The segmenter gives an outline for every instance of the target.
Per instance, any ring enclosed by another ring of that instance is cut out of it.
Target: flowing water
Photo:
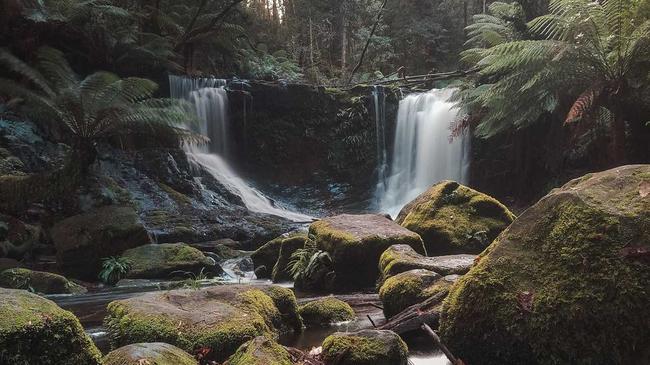
[[[388,167],[388,153],[387,149],[386,136],[385,95],[384,86],[373,86],[372,97],[373,95],[374,114],[377,143],[377,167],[376,165],[377,181],[378,181],[375,193],[376,196],[383,196],[386,192],[386,186]]]
[[[283,217],[296,222],[308,222],[312,220],[310,216],[292,211],[279,205],[256,189],[239,176],[228,162],[228,157],[231,152],[228,143],[229,138],[228,117],[228,96],[225,88],[227,80],[208,78],[187,78],[175,76],[170,76],[170,91],[172,98],[187,100],[194,106],[198,117],[198,125],[188,126],[193,130],[209,138],[211,142],[206,146],[186,145],[186,152],[190,161],[201,166],[232,192],[241,197],[247,209],[253,212],[264,213]]]
[[[451,138],[451,126],[458,116],[459,111],[455,104],[449,101],[454,89],[435,89],[425,93],[412,94],[400,101],[399,107],[389,176],[385,181],[385,190],[378,198],[380,211],[388,213],[394,217],[398,214],[402,207],[426,190],[432,185],[442,180],[453,180],[467,184],[469,165],[470,139],[467,132],[455,138]]]

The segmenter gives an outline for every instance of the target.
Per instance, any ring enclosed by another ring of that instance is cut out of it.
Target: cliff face
[[[295,84],[282,85],[257,82],[250,82],[245,84],[233,85],[229,94],[231,122],[236,141],[240,165],[248,172],[278,195],[299,197],[311,209],[326,211],[336,210],[343,206],[362,209],[368,205],[363,200],[370,198],[376,179],[377,153],[377,138],[374,100],[371,86],[361,86],[346,90]],[[397,89],[384,89],[386,144],[391,144],[399,100]]]

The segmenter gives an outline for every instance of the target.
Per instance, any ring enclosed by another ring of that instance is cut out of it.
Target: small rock
[[[103,360],[103,365],[141,365],[145,364],[160,365],[198,365],[199,363],[194,357],[175,346],[165,343],[138,343],[121,347],[108,353]]]
[[[289,353],[285,348],[269,338],[263,336],[259,336],[248,342],[240,346],[236,353],[229,358],[225,365],[290,365],[294,364]]]
[[[46,294],[78,294],[87,292],[87,289],[82,286],[70,281],[64,277],[60,275],[52,273],[39,271],[34,271],[23,268],[14,268],[0,272],[0,287],[16,289],[32,290],[39,293]]]
[[[309,302],[299,307],[299,313],[307,327],[314,326],[327,326],[339,322],[352,321],[355,317],[355,312],[349,304],[334,297],[326,297]]]
[[[361,330],[363,331],[345,333],[337,332],[326,338],[322,345],[323,349],[322,356],[326,365],[407,365],[408,361],[408,347],[400,337],[392,331],[376,330]]]
[[[393,245],[382,254],[379,263],[379,268],[384,280],[399,273],[415,269],[424,269],[436,272],[441,275],[460,274],[464,274],[468,272],[474,263],[477,256],[466,254],[451,255],[432,257],[428,257],[421,255],[407,245]]]

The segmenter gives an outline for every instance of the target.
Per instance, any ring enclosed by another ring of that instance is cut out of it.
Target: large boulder
[[[198,361],[191,355],[177,347],[166,343],[138,343],[121,347],[110,352],[103,358],[103,365],[198,365]]]
[[[131,266],[126,278],[137,279],[153,279],[166,278],[175,274],[180,275],[184,273],[199,274],[202,270],[206,273],[212,273],[216,271],[217,267],[214,260],[207,257],[200,251],[183,243],[170,243],[166,244],[149,244],[130,249],[123,253],[122,257],[130,262]]]
[[[267,337],[259,336],[247,342],[239,347],[235,354],[231,356],[225,364],[228,365],[293,365],[292,356],[284,347]]]
[[[495,199],[472,189],[452,181],[443,181],[433,186],[404,207],[399,214],[396,220],[400,225],[420,235],[424,242],[429,256],[434,256],[461,253],[480,253],[512,222],[515,217],[505,206]]]
[[[423,253],[425,252],[422,241],[419,235],[404,228],[382,215],[369,214],[361,215],[343,215],[326,218],[311,224],[309,231],[319,249],[329,253],[333,267],[333,275],[329,289],[340,290],[348,290],[374,286],[379,275],[378,266],[379,258],[386,249],[395,244],[402,244],[409,245],[417,251]]]
[[[148,233],[141,223],[137,214],[132,208],[119,206],[105,206],[85,213],[68,218],[54,225],[51,231],[51,235],[57,250],[57,263],[59,267],[66,275],[91,281],[96,280],[101,267],[101,259],[112,256],[118,256],[128,249],[151,243],[151,239]]]
[[[37,226],[27,224],[16,218],[6,215],[0,214],[0,257],[8,257],[16,259],[21,259],[27,254],[32,251],[35,245],[40,241],[41,229]]]
[[[328,297],[322,298],[305,303],[299,307],[299,313],[307,327],[314,326],[327,326],[339,322],[352,321],[355,317],[355,313],[352,307],[347,303],[332,296]]]
[[[477,264],[452,288],[443,308],[441,331],[445,342],[455,354],[469,363],[494,364],[516,363],[539,364],[641,364],[650,362],[650,269],[648,255],[650,244],[650,164],[621,167],[576,179],[551,192],[522,214],[481,256]]]
[[[394,245],[385,251],[380,258],[379,267],[383,280],[400,273],[415,269],[423,269],[435,272],[441,275],[461,275],[467,273],[473,264],[477,256],[475,255],[464,254],[429,257],[424,256],[415,251],[412,247],[405,245]]]
[[[451,286],[457,279],[459,275],[451,275],[443,277],[436,273],[425,269],[416,269],[400,273],[387,279],[380,288],[379,292],[380,298],[383,304],[383,310],[386,317],[389,318],[399,313],[405,309],[415,304],[423,302],[426,299],[439,293],[448,291]]]
[[[24,290],[0,289],[0,363],[5,364],[46,364],[69,365],[101,365],[101,354],[92,341],[85,333],[78,319],[71,313],[60,308],[53,302]]]
[[[286,269],[292,254],[298,249],[303,247],[307,237],[306,233],[294,231],[282,235],[268,242],[257,250],[251,255],[254,265],[256,273],[259,279],[268,278],[273,278],[275,282],[290,280],[290,276]]]
[[[331,335],[325,339],[322,345],[322,356],[326,365],[406,365],[408,361],[408,347],[398,335],[391,331],[379,330],[361,330],[363,331],[345,333],[337,332]]]
[[[76,294],[85,293],[87,290],[82,286],[70,281],[63,276],[56,274],[47,272],[35,271],[23,268],[14,268],[6,270],[0,272],[0,287],[30,290],[44,294]]]
[[[250,339],[261,335],[272,336],[282,332],[302,330],[302,323],[297,313],[297,306],[294,294],[288,289],[271,286],[261,286],[229,285],[206,288],[198,290],[177,290],[149,293],[137,297],[111,302],[108,307],[108,316],[105,320],[113,345],[118,346],[140,342],[164,342],[172,344],[186,351],[191,352],[200,347],[206,350],[206,360],[223,361],[235,352],[238,347]]]

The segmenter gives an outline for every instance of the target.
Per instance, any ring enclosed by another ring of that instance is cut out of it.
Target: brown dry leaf
[[[642,199],[650,195],[650,182],[642,182],[639,188],[639,193]]]

